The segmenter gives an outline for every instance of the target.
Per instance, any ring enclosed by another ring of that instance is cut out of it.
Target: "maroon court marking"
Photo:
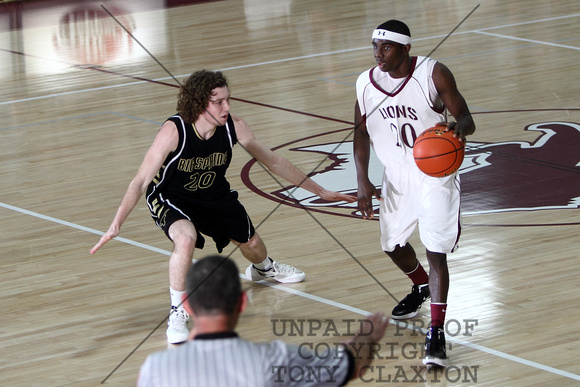
[[[242,180],[247,187],[255,193],[272,201],[285,204],[294,207],[306,209],[310,211],[340,216],[361,218],[360,217],[346,214],[340,214],[313,207],[307,207],[299,204],[293,199],[282,200],[272,196],[262,191],[252,183],[249,177],[249,172],[252,166],[256,163],[256,159],[252,159],[242,168],[241,175]],[[116,76],[177,88],[180,86],[174,84],[117,72],[97,67],[80,67],[81,65],[66,62],[23,53],[17,51],[4,49],[0,48],[0,50],[9,53],[44,60],[54,61],[76,67],[83,70],[91,70]],[[311,117],[350,125],[354,125],[354,123],[334,118],[263,103],[249,100],[232,97],[233,100],[249,104]],[[489,114],[498,114],[532,112],[580,111],[580,108],[540,108],[538,109],[514,109],[498,110],[483,112],[472,112],[472,115]],[[529,227],[552,226],[564,226],[579,225],[580,222],[570,222],[572,223],[534,224],[515,224],[511,225],[493,224],[465,224],[466,227]],[[353,129],[349,127],[310,136],[292,141],[272,148],[274,150],[313,138]],[[579,172],[568,167],[529,158],[519,157],[528,163],[551,167],[555,169],[562,169],[568,172]],[[321,172],[313,172],[308,175],[311,176]],[[497,156],[502,152],[496,152]],[[284,188],[292,187],[291,185]]]

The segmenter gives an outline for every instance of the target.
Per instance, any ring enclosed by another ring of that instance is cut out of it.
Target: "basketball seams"
[[[418,136],[413,145],[413,156],[418,168],[426,174],[435,177],[441,177],[448,176],[456,172],[460,167],[464,157],[465,145],[454,138],[449,138],[454,134],[451,132],[444,132],[441,127],[434,127],[426,130]]]
[[[453,153],[457,154],[458,153],[465,148],[463,146],[459,148],[456,147],[454,142],[446,138],[436,138],[430,137],[432,138],[422,138],[415,141],[414,146],[424,140],[443,140],[452,145],[453,149],[443,153],[439,153],[435,155],[425,156],[415,157],[416,161],[418,158],[419,160],[448,155]]]

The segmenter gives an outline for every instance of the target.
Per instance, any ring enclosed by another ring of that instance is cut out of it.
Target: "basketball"
[[[443,177],[448,176],[456,172],[463,162],[465,149],[464,144],[457,139],[453,137],[453,131],[445,131],[446,127],[440,125],[428,129],[421,133],[416,140],[413,147],[413,155],[418,168],[427,175],[435,177]]]

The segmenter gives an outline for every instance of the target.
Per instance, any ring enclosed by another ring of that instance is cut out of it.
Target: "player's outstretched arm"
[[[144,191],[139,186],[136,176],[131,182],[124,196],[113,220],[107,232],[101,237],[99,241],[89,252],[93,254],[102,247],[105,243],[118,236],[122,225],[138,202]]]
[[[254,136],[253,132],[247,123],[242,118],[232,115],[234,119],[237,137],[241,145],[255,158],[272,172],[295,185],[305,189],[325,200],[332,201],[339,201],[354,202],[357,198],[342,193],[328,190],[322,187],[309,178],[293,164],[287,159],[279,155],[264,145]]]
[[[357,192],[358,208],[364,218],[374,218],[374,211],[372,205],[372,200],[373,196],[382,201],[381,195],[369,179],[368,175],[368,171],[370,155],[370,140],[364,120],[361,115],[360,109],[357,101],[354,108],[355,116],[354,141],[353,140],[354,157],[357,174]]]
[[[162,165],[169,153],[176,149],[178,142],[178,133],[175,124],[168,120],[160,129],[153,143],[147,152],[141,165],[136,175],[131,182],[127,190],[122,199],[115,216],[107,232],[101,237],[99,241],[90,251],[92,255],[106,243],[119,235],[121,227],[140,199],[146,190],[148,185],[152,180]]]

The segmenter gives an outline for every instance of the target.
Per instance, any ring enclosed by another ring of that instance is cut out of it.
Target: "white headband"
[[[411,39],[409,36],[391,31],[382,29],[376,29],[373,31],[372,38],[374,39],[387,40],[402,44],[404,45],[411,44]]]

